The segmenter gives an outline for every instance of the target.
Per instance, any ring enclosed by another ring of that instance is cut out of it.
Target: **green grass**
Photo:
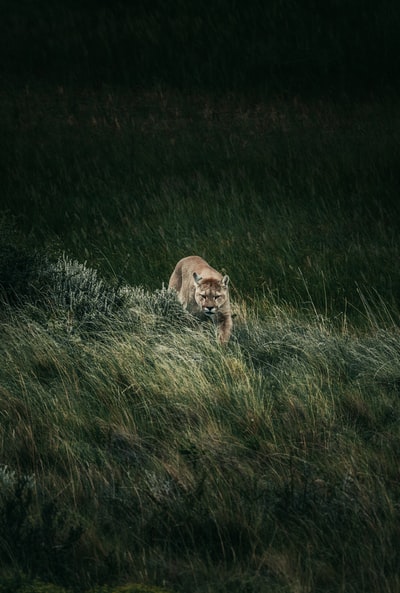
[[[178,258],[196,252],[232,276],[234,290],[249,297],[274,289],[285,302],[312,301],[322,313],[353,313],[360,305],[359,290],[375,292],[392,306],[398,301],[400,286],[399,268],[392,263],[399,258],[398,154],[398,105],[392,101],[336,105],[328,103],[277,102],[240,98],[185,97],[169,93],[135,94],[121,91],[77,94],[62,88],[48,92],[41,90],[16,92],[0,97],[5,140],[1,148],[2,203],[37,247],[53,244],[111,277],[154,290],[166,282]]]
[[[177,591],[304,591],[308,590],[393,592],[398,586],[398,480],[399,414],[398,391],[400,350],[397,327],[379,329],[371,318],[369,330],[336,329],[320,316],[297,314],[270,299],[268,316],[260,317],[242,303],[237,304],[235,339],[228,349],[220,348],[206,326],[203,331],[179,312],[179,306],[167,292],[149,293],[121,286],[116,307],[105,315],[102,310],[103,284],[96,299],[86,287],[91,271],[65,260],[47,273],[47,286],[60,287],[60,276],[75,279],[68,289],[68,301],[53,288],[53,302],[33,305],[33,295],[18,309],[5,308],[1,323],[2,497],[0,553],[5,567],[81,588],[96,582],[134,580],[167,584]]]
[[[392,100],[345,103],[262,100],[257,97],[190,95],[159,91],[139,94],[120,89],[99,92],[37,87],[0,95],[0,108],[4,142],[0,146],[2,198],[0,277],[2,304],[0,315],[0,554],[3,583],[48,583],[78,591],[136,583],[192,593],[395,592],[399,590],[399,484],[398,480],[400,347],[398,298],[400,293],[398,183],[398,105]],[[198,326],[163,287],[179,257],[195,253],[230,275],[235,316],[233,337],[227,349],[218,346],[210,326]]]
[[[398,8],[394,0],[371,6],[330,2],[310,8],[288,0],[262,4],[179,2],[173,10],[166,2],[104,3],[1,3],[0,190],[0,591],[37,592],[312,593],[396,593],[400,590],[399,559],[400,342],[399,338],[400,258],[399,174],[398,31]],[[221,349],[210,326],[197,324],[164,288],[178,259],[197,253],[231,278],[235,328],[229,346]]]

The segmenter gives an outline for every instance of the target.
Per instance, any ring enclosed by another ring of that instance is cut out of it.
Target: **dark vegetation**
[[[400,39],[398,2],[237,2],[28,2],[0,2],[0,126],[0,591],[35,592],[157,593],[163,590],[196,593],[396,593],[400,590],[399,559],[400,342],[399,337],[400,257],[400,123],[398,98]],[[164,288],[177,259],[196,252],[230,276],[235,313],[233,339],[227,348],[218,347],[211,327],[198,325]]]
[[[247,2],[179,0],[171,4],[156,0],[117,1],[112,3],[103,0],[67,1],[57,0],[53,2],[24,0],[18,3],[2,0],[1,7],[2,32],[1,65],[7,80],[20,82],[43,80],[57,84],[126,85],[151,89],[155,84],[182,89],[244,91],[256,88],[263,91],[303,92],[330,91],[336,96],[340,91],[381,90],[397,86],[400,73],[399,8],[397,0],[378,2],[331,0],[321,3],[314,0],[274,0],[270,2],[255,0]]]

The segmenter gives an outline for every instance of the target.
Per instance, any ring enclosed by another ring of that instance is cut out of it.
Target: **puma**
[[[228,275],[223,276],[199,256],[190,256],[182,259],[178,262],[170,278],[168,288],[176,291],[180,303],[191,313],[203,319],[212,319],[216,326],[219,342],[224,345],[229,341],[232,328],[232,319],[228,287],[229,279]]]

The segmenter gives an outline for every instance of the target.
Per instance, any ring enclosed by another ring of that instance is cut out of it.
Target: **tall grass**
[[[1,204],[0,249],[0,557],[3,583],[51,582],[80,591],[99,586],[161,586],[181,592],[362,592],[393,593],[400,588],[398,568],[399,332],[399,277],[398,132],[398,105],[393,99],[335,103],[227,95],[181,94],[162,90],[138,93],[119,88],[94,90],[34,85],[0,94],[2,141],[0,146]],[[227,349],[217,345],[211,326],[197,324],[164,288],[178,258],[197,252],[231,277],[235,332]]]
[[[32,293],[18,308],[3,308],[1,327],[1,409],[2,475],[0,551],[4,568],[82,588],[97,582],[132,580],[165,584],[182,591],[363,591],[392,592],[398,589],[398,473],[399,421],[398,386],[400,367],[398,330],[388,319],[386,331],[376,327],[374,318],[362,333],[348,327],[336,328],[319,315],[296,313],[270,298],[268,316],[260,316],[238,301],[234,340],[227,350],[218,346],[208,326],[200,327],[182,313],[173,296],[166,292],[150,293],[127,286],[115,288],[113,309],[104,311],[104,286],[91,270],[65,259],[50,267],[44,260],[46,287],[52,286],[53,300],[39,302]],[[87,291],[88,277],[99,292]],[[40,281],[32,290],[41,294]]]
[[[191,253],[200,253],[216,267],[230,272],[237,293],[252,296],[273,289],[287,302],[310,301],[323,313],[347,311],[350,316],[362,305],[358,292],[374,291],[392,306],[398,301],[400,283],[398,267],[392,264],[399,257],[398,166],[398,106],[390,101],[351,105],[292,102],[259,102],[237,98],[185,97],[170,93],[141,96],[125,92],[76,94],[62,88],[50,92],[28,90],[1,97],[5,141],[1,147],[2,202],[37,246],[55,243],[62,250],[101,269],[104,275],[154,290],[166,282],[178,258]]]

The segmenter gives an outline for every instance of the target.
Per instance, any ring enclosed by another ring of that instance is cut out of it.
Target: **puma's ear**
[[[196,285],[200,285],[199,284],[202,279],[201,275],[200,277],[195,271],[193,274],[193,277]]]
[[[226,287],[228,286],[229,282],[229,277],[230,276],[226,275],[222,278],[222,285]]]

